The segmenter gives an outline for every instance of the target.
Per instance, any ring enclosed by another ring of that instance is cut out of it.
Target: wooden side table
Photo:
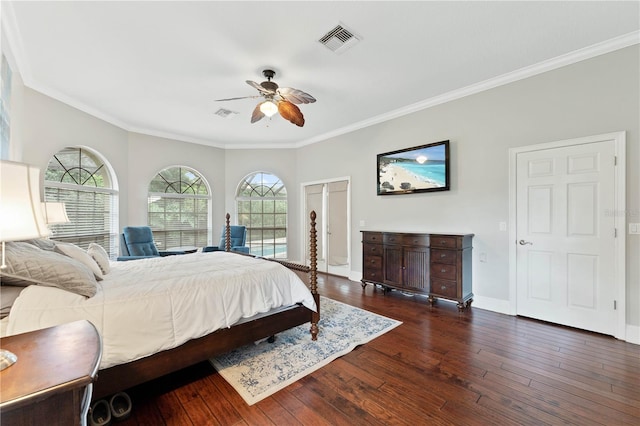
[[[82,320],[49,328],[7,337],[0,339],[0,347],[9,350],[18,356],[17,363],[0,372],[0,413],[2,426],[15,425],[74,425],[85,424],[87,411],[91,400],[92,383],[96,377],[102,353],[101,338],[92,323]]]

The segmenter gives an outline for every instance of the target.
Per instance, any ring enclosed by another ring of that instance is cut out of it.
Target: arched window
[[[96,153],[86,148],[74,147],[67,147],[57,153],[51,158],[45,171],[44,184],[45,202],[64,202],[70,223],[50,225],[53,239],[73,243],[86,249],[91,241],[100,244],[113,259],[117,254],[116,249],[118,222],[118,193],[114,178],[107,163]]]
[[[160,171],[149,184],[148,205],[148,222],[153,232],[155,242],[159,249],[163,250],[186,246],[205,247],[211,241],[209,223],[210,225],[211,198],[208,186],[201,174],[191,168],[179,166],[173,166]]]
[[[287,258],[287,196],[286,189],[283,183],[277,176],[262,172],[256,172],[243,179],[239,186],[236,194],[238,218],[238,224],[247,226],[247,243],[252,254],[266,257]]]

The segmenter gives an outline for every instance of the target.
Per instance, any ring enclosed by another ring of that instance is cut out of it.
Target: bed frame
[[[300,304],[294,308],[227,328],[218,330],[208,335],[188,341],[179,347],[159,352],[150,356],[124,364],[115,366],[99,371],[97,380],[94,384],[92,400],[96,400],[206,360],[239,347],[271,336],[296,326],[310,322],[310,332],[312,341],[317,339],[320,310],[320,299],[317,287],[317,252],[316,215],[313,210],[310,214],[310,267],[289,262],[277,261],[290,269],[309,273],[309,287],[317,307],[317,312],[313,312]],[[226,214],[226,251],[230,251],[230,241],[229,214]]]

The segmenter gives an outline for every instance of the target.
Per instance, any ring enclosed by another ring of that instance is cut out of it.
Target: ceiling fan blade
[[[254,96],[237,97],[231,98],[221,99],[213,100],[217,102],[224,101],[228,101],[244,99],[255,98],[261,97],[256,95]]]
[[[297,106],[287,100],[283,100],[278,103],[278,111],[282,117],[296,125],[303,128],[305,122],[303,114]]]
[[[254,123],[262,119],[265,115],[260,109],[260,106],[265,102],[259,102],[254,109],[252,115],[251,119],[251,123]]]
[[[278,94],[288,101],[297,104],[304,104],[317,102],[315,98],[309,94],[303,91],[293,88],[286,87],[278,89]]]
[[[253,81],[247,80],[246,79],[246,83],[253,87],[261,93],[261,94],[266,95],[271,95],[275,93],[274,91],[270,91],[266,89],[260,84]]]

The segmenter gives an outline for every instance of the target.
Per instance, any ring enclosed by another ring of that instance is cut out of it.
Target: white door
[[[305,197],[305,218],[309,218],[309,213],[314,209],[316,216],[318,270],[340,276],[348,277],[350,269],[349,231],[349,179],[338,179],[317,183],[303,184]],[[308,235],[308,223],[305,229],[305,235]],[[309,259],[308,248],[305,256]]]
[[[615,142],[610,140],[518,153],[516,160],[516,258],[517,314],[556,323],[607,334],[615,335],[617,326],[615,264],[616,241],[614,216],[615,208]]]

